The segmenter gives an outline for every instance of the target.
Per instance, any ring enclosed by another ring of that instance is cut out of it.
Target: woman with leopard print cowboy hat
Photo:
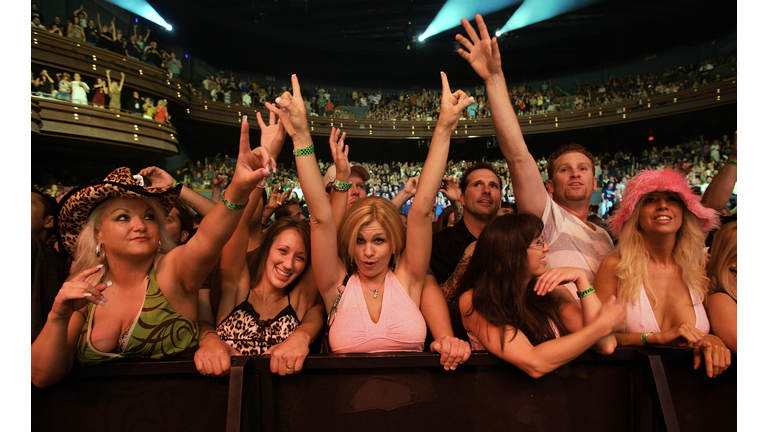
[[[61,288],[43,329],[31,347],[32,383],[38,387],[52,385],[64,378],[76,360],[85,365],[124,358],[158,359],[178,353],[197,344],[198,336],[197,318],[198,289],[215,264],[217,257],[235,229],[251,192],[276,164],[263,147],[250,150],[247,118],[243,116],[237,167],[230,185],[222,195],[221,200],[203,220],[195,236],[185,245],[175,247],[164,226],[166,216],[179,196],[181,185],[159,188],[143,187],[141,177],[134,178],[128,168],[117,168],[102,182],[72,190],[60,202],[59,225],[62,244],[74,259],[70,276]]]

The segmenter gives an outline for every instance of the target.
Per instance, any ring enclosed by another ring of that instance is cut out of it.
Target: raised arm
[[[418,186],[419,176],[415,176],[410,178],[405,182],[403,187],[398,193],[391,201],[392,205],[393,204],[399,211],[407,201],[414,196]]]
[[[215,203],[211,200],[184,185],[183,184],[180,198],[188,202],[195,212],[204,217],[214,208]],[[153,187],[170,187],[174,185],[176,181],[170,174],[158,167],[150,166],[141,170],[138,174],[148,178]]]
[[[432,210],[439,187],[444,174],[449,150],[451,134],[456,127],[461,113],[474,99],[468,96],[461,90],[451,93],[449,82],[445,73],[441,71],[442,89],[441,110],[426,160],[423,167],[414,199],[408,215],[408,226],[405,250],[395,271],[400,281],[416,305],[420,305],[422,287],[429,264],[432,242]]]
[[[224,193],[224,200],[216,204],[201,223],[196,233],[186,244],[173,249],[160,260],[157,273],[160,286],[179,286],[187,291],[196,291],[214,266],[222,248],[230,238],[236,228],[249,197],[254,188],[268,175],[275,163],[264,148],[258,147],[251,152],[247,119],[244,115],[241,128],[240,148],[233,180]],[[163,265],[167,266],[167,273],[163,271]]]
[[[107,86],[108,91],[110,91],[112,86],[111,85],[111,70],[109,69],[106,70],[107,83],[108,87]]]
[[[736,164],[737,158],[737,134],[735,131],[734,136],[734,144],[732,152],[719,172],[713,179],[713,180],[706,189],[702,197],[702,204],[707,207],[711,208],[718,211],[722,210],[726,205],[730,198],[737,180],[737,168]]]
[[[332,127],[329,143],[336,170],[336,178],[334,183],[338,182],[349,183],[349,179],[351,174],[351,168],[348,157],[349,148],[345,143],[346,132],[341,133],[339,138],[340,129]],[[336,188],[335,185],[331,187],[330,200],[336,227],[339,229],[346,213],[349,193],[349,188]]]
[[[313,150],[308,149],[313,146],[306,115],[306,109],[301,95],[299,82],[296,75],[291,76],[293,94],[286,92],[276,99],[276,105],[269,103],[265,104],[269,110],[278,114],[288,134],[292,139],[296,156],[296,164],[300,182],[308,208],[311,214],[311,249],[315,279],[327,311],[331,309],[336,296],[336,287],[342,280],[346,271],[337,253],[336,226],[331,205],[326,196],[319,167]]]
[[[123,86],[125,79],[125,73],[123,72],[121,72],[121,79],[118,88],[119,91],[122,91]]]
[[[492,119],[501,150],[509,165],[510,175],[519,211],[532,213],[542,218],[548,194],[541,180],[541,176],[534,159],[528,150],[507,92],[507,87],[501,65],[501,60],[497,38],[491,38],[482,17],[478,14],[476,18],[480,37],[466,18],[461,19],[462,24],[470,39],[456,34],[456,39],[465,48],[458,51],[461,57],[465,59],[485,82],[488,100],[492,113]]]

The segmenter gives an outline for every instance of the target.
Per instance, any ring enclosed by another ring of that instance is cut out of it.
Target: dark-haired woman
[[[583,271],[575,268],[560,268],[546,269],[546,259],[549,248],[542,236],[543,222],[533,214],[508,214],[497,218],[485,228],[477,241],[475,251],[458,283],[457,294],[459,300],[454,307],[455,324],[458,334],[464,329],[474,350],[486,350],[537,378],[569,362],[590,348],[604,354],[612,353],[616,345],[613,329],[622,325],[626,315],[625,307],[618,304],[614,297],[602,305]],[[582,305],[577,303],[563,283],[575,282]]]

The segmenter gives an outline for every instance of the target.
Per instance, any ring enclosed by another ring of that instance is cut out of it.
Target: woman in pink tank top
[[[612,231],[620,238],[615,253],[605,258],[595,277],[594,284],[601,299],[615,296],[628,307],[627,321],[623,332],[615,334],[619,345],[661,345],[684,346],[694,351],[694,369],[698,369],[703,354],[708,376],[715,377],[730,366],[730,352],[721,339],[709,333],[710,327],[703,303],[707,294],[705,234],[720,222],[715,210],[704,207],[691,192],[686,179],[672,169],[641,172],[629,182],[617,211],[608,221]]]
[[[486,350],[537,378],[567,363],[591,348],[603,354],[611,354],[617,344],[612,331],[625,320],[625,308],[613,299],[601,304],[583,271],[575,268],[558,268],[546,269],[549,247],[543,239],[543,221],[538,217],[529,213],[503,215],[496,218],[483,230],[476,244],[475,251],[458,283],[453,313],[456,335],[465,330],[474,350]],[[580,305],[562,283],[575,282],[581,301]]]
[[[350,191],[350,168],[342,136],[337,144],[338,131],[333,129],[330,142],[335,162],[336,174],[330,203],[318,165],[297,77],[292,75],[293,95],[287,92],[276,99],[276,105],[267,104],[268,108],[279,116],[293,142],[299,178],[312,219],[311,252],[316,283],[327,310],[334,320],[329,336],[333,352],[422,351],[427,328],[420,312],[421,293],[428,268],[431,251],[431,210],[445,170],[451,136],[462,111],[473,101],[463,91],[451,92],[446,76],[442,73],[443,89],[441,112],[408,217],[407,239],[397,208],[385,198],[373,197],[358,199],[347,211],[337,229],[332,202],[337,203],[340,197],[343,205],[338,215],[346,208],[348,194],[360,194],[358,187]],[[468,345],[454,337],[430,347],[445,354],[453,346],[454,354],[441,356],[441,365],[452,368],[468,359],[470,352]],[[335,304],[340,290],[345,291],[339,302]],[[346,289],[341,285],[348,275]]]

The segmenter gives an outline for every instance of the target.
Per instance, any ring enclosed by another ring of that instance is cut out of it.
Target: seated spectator
[[[144,103],[145,103],[144,99],[140,97],[138,92],[134,91],[130,100],[129,105],[129,109],[133,115],[139,116],[143,116],[144,110],[145,112]]]
[[[217,256],[234,231],[242,213],[236,203],[246,202],[253,189],[269,172],[275,161],[264,151],[251,151],[247,140],[242,140],[235,175],[223,198],[204,218],[195,236],[185,245],[176,248],[165,227],[166,216],[179,196],[181,186],[166,188],[145,188],[137,184],[127,167],[115,170],[103,182],[74,190],[63,199],[59,219],[63,245],[75,259],[70,277],[58,293],[46,323],[31,349],[32,383],[39,388],[55,384],[67,375],[76,357],[80,364],[93,364],[125,358],[157,359],[176,354],[196,345],[198,340],[197,312],[199,287],[215,265]],[[152,331],[165,327],[158,341]],[[144,303],[140,316],[136,317],[136,306]]]
[[[69,73],[63,72],[65,73],[57,73],[56,76],[58,81],[58,90],[55,96],[57,99],[65,101],[71,101],[72,85]]]
[[[62,30],[57,23],[53,23],[48,31],[53,34],[60,36],[64,36],[64,34]]]
[[[733,221],[722,226],[715,235],[710,249],[711,256],[707,265],[707,275],[710,281],[709,288],[709,295],[706,302],[706,307],[711,326],[712,333],[720,337],[734,355],[737,351],[737,222]]]
[[[709,333],[710,326],[704,305],[708,288],[705,271],[706,257],[704,250],[705,233],[717,226],[719,220],[715,210],[703,207],[690,190],[685,178],[671,169],[644,172],[630,180],[623,200],[607,223],[619,239],[617,249],[603,261],[595,277],[594,284],[601,300],[605,302],[616,296],[621,304],[627,304],[627,321],[624,329],[615,335],[619,344],[636,346],[655,345],[683,346],[694,351],[694,369],[699,369],[703,354],[708,377],[716,377],[730,366],[730,351],[719,337]]]
[[[32,2],[31,5],[31,19],[34,21],[35,18],[38,18],[39,22],[43,22],[44,18],[42,13],[39,9],[38,5],[36,2]]]
[[[40,18],[36,16],[33,16],[31,23],[32,27],[42,30],[47,30],[45,26],[41,23]]]
[[[534,378],[540,377],[569,362],[590,348],[603,354],[612,354],[617,343],[612,331],[626,319],[626,309],[612,298],[601,303],[583,270],[567,267],[547,269],[546,259],[549,248],[543,236],[544,225],[540,218],[528,213],[518,214],[508,214],[494,219],[481,233],[472,256],[458,283],[456,295],[459,300],[453,304],[454,332],[458,335],[465,333],[474,350],[486,350],[521,369]],[[581,303],[575,300],[563,282],[575,282]]]

